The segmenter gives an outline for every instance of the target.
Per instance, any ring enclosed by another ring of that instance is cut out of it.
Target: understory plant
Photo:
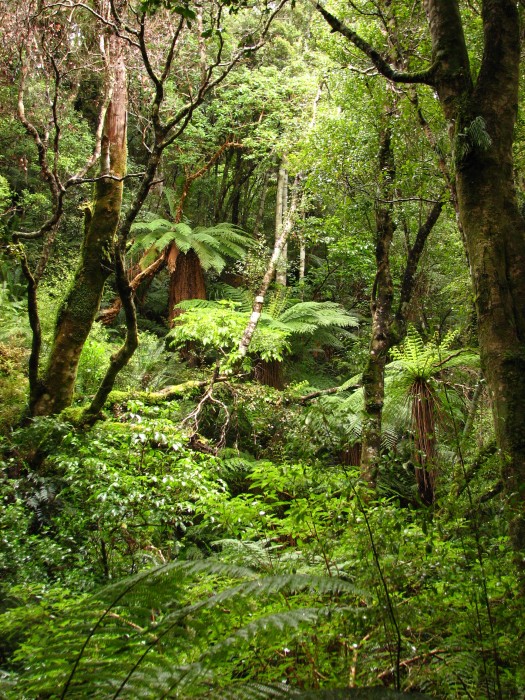
[[[333,302],[300,302],[290,299],[287,294],[276,292],[271,297],[261,316],[249,347],[249,355],[256,360],[281,363],[286,355],[292,353],[294,340],[299,340],[304,347],[340,346],[342,337],[351,337],[351,333],[346,329],[358,327],[357,316],[348,312],[340,305]],[[228,289],[229,299],[211,300],[196,300],[179,305],[184,312],[169,334],[173,348],[188,342],[194,342],[206,350],[211,350],[218,354],[225,368],[234,365],[239,359],[239,343],[250,317],[251,303],[250,296],[242,290]],[[222,285],[223,292],[227,285]]]

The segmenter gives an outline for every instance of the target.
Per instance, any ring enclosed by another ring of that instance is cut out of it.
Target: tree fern
[[[440,419],[454,408],[449,398],[453,394],[453,390],[446,392],[443,397],[438,390],[438,377],[444,370],[459,366],[477,366],[479,362],[478,356],[470,351],[452,350],[452,346],[458,333],[451,330],[439,344],[436,339],[425,344],[415,329],[410,326],[405,340],[401,346],[391,350],[394,361],[386,367],[391,379],[389,386],[389,401],[396,401],[397,406],[403,402],[410,405],[411,417],[411,430],[413,438],[413,458],[415,463],[420,495],[424,502],[431,503],[435,497],[435,483],[437,466],[436,433]]]
[[[227,223],[221,223],[211,227],[197,227],[192,229],[190,225],[184,222],[176,223],[160,217],[151,221],[133,224],[132,231],[137,234],[134,242],[129,251],[130,255],[141,254],[140,263],[142,268],[147,267],[168,245],[175,244],[182,253],[188,253],[191,249],[195,252],[204,270],[214,269],[218,274],[224,269],[227,258],[241,259],[245,256],[247,249],[254,245],[253,239],[245,232],[235,225]]]
[[[338,334],[343,333],[347,327],[356,327],[359,323],[357,317],[344,310],[343,306],[330,302],[299,302],[279,312],[284,303],[282,294],[277,294],[270,298],[271,305],[262,315],[251,345],[251,352],[267,360],[283,360],[283,354],[290,350],[289,339],[296,336],[305,336],[321,345],[330,343],[335,345],[339,343]],[[194,300],[183,302],[177,307],[186,311],[170,334],[177,346],[190,340],[212,347],[215,342],[216,347],[224,353],[234,351],[237,347],[249,317],[249,308],[244,295],[229,287],[228,300]],[[273,309],[279,315],[273,316],[269,313]],[[230,332],[225,332],[228,327]]]

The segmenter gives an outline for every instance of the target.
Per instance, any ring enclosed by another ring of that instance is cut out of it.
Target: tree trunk
[[[478,332],[482,365],[492,403],[497,441],[503,457],[503,479],[514,515],[512,529],[515,547],[522,553],[525,548],[525,283],[525,226],[517,205],[509,164],[499,159],[491,163],[488,158],[473,158],[472,163],[457,175],[459,203],[468,247],[478,320]]]
[[[305,241],[302,237],[300,241],[299,264],[299,282],[302,282],[304,280],[306,268],[306,245]]]
[[[513,143],[518,101],[520,58],[520,26],[518,4],[513,0],[486,0],[482,3],[483,51],[479,73],[475,82],[472,77],[462,18],[457,0],[423,0],[432,42],[433,65],[426,70],[413,73],[398,71],[365,40],[317,3],[316,7],[333,29],[340,33],[367,55],[381,73],[393,82],[430,84],[437,94],[449,127],[455,151],[458,206],[470,263],[478,321],[481,360],[491,398],[497,439],[503,462],[503,480],[511,513],[510,531],[518,562],[525,580],[525,309],[525,222],[518,209],[513,174]]]
[[[477,314],[481,360],[491,399],[498,445],[502,456],[503,480],[511,511],[511,535],[520,566],[525,569],[525,406],[525,225],[518,207],[514,183],[512,149],[517,111],[520,57],[519,17],[516,3],[511,0],[496,0],[483,4],[485,49],[477,83],[472,84],[462,25],[456,3],[443,4],[434,0],[426,0],[425,6],[431,29],[434,57],[439,60],[435,84],[445,115],[455,126],[456,178],[458,204],[470,262]]]
[[[375,486],[381,449],[382,415],[384,400],[384,375],[388,352],[394,341],[392,329],[393,317],[393,299],[394,295],[389,255],[395,229],[392,213],[392,203],[376,205],[376,243],[375,247],[376,273],[371,298],[371,309],[372,323],[370,349],[362,380],[363,384],[365,416],[362,437],[361,470],[363,478],[373,487]],[[395,171],[391,140],[392,134],[390,126],[386,124],[380,137],[379,168],[382,181],[381,193],[384,200],[392,200]]]
[[[172,267],[168,264],[170,271],[169,306],[169,321],[171,326],[174,319],[183,312],[179,309],[175,309],[175,305],[183,301],[194,299],[206,299],[206,291],[203,270],[197,255],[191,248],[186,254],[179,251],[176,256],[176,264]]]
[[[292,191],[291,205],[278,239],[275,240],[274,249],[260,287],[254,301],[250,318],[240,341],[238,351],[241,358],[246,357],[251,342],[261,316],[263,307],[268,289],[275,273],[276,267],[284,245],[286,244],[287,239],[293,228],[295,215],[299,200],[299,185],[302,178],[302,173],[298,173],[294,180]]]
[[[275,228],[275,241],[279,239],[282,230],[287,217],[287,202],[288,180],[288,173],[286,169],[286,158],[284,155],[279,168],[277,186]],[[276,271],[276,283],[286,287],[287,280],[286,276],[287,270],[287,241],[285,241],[278,260]]]
[[[262,226],[264,215],[268,188],[269,174],[267,170],[264,175],[262,184],[261,188],[259,205],[256,217],[253,228],[253,235],[255,239],[259,239],[260,230]]]
[[[283,369],[283,363],[278,360],[260,360],[255,367],[255,379],[261,384],[272,387],[279,390],[283,390],[284,386]]]
[[[364,394],[365,412],[362,440],[361,469],[363,477],[371,486],[375,486],[381,450],[382,416],[384,401],[385,368],[390,348],[403,340],[406,334],[407,318],[414,290],[418,265],[428,237],[439,218],[443,205],[440,201],[436,202],[419,228],[412,245],[407,239],[408,251],[398,300],[394,314],[394,290],[390,264],[390,251],[395,229],[391,201],[394,194],[395,167],[391,143],[392,134],[390,126],[385,126],[380,141],[379,168],[383,179],[381,196],[386,203],[379,204],[376,209],[376,273],[371,298],[371,309],[372,323],[370,349],[362,380]],[[430,478],[416,471],[420,496],[426,504],[434,501],[434,476]]]
[[[116,37],[110,37],[110,56],[112,75],[112,97],[106,114],[102,146],[100,176],[95,185],[95,199],[92,208],[86,208],[84,235],[80,264],[69,291],[58,312],[54,336],[48,363],[38,394],[30,407],[32,415],[47,415],[59,412],[71,404],[80,355],[99,308],[105,281],[113,269],[114,240],[119,221],[122,200],[123,178],[125,174],[127,154],[126,144],[127,134],[127,97],[126,70],[120,40]]]

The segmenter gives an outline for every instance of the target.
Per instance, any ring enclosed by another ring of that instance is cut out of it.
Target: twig
[[[428,652],[400,661],[399,664],[400,668],[407,668],[413,664],[422,663],[426,663],[431,658],[438,655],[453,653],[455,653],[462,650],[439,649],[435,649]],[[392,669],[389,669],[382,672],[377,676],[378,680],[384,681],[393,677],[394,673]]]

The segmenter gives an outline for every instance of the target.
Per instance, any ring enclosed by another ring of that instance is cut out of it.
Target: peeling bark
[[[182,313],[181,309],[176,309],[175,305],[183,301],[194,299],[206,299],[206,290],[203,270],[197,255],[192,249],[185,254],[177,250],[176,263],[170,270],[169,311],[169,321],[171,326],[174,319]]]

